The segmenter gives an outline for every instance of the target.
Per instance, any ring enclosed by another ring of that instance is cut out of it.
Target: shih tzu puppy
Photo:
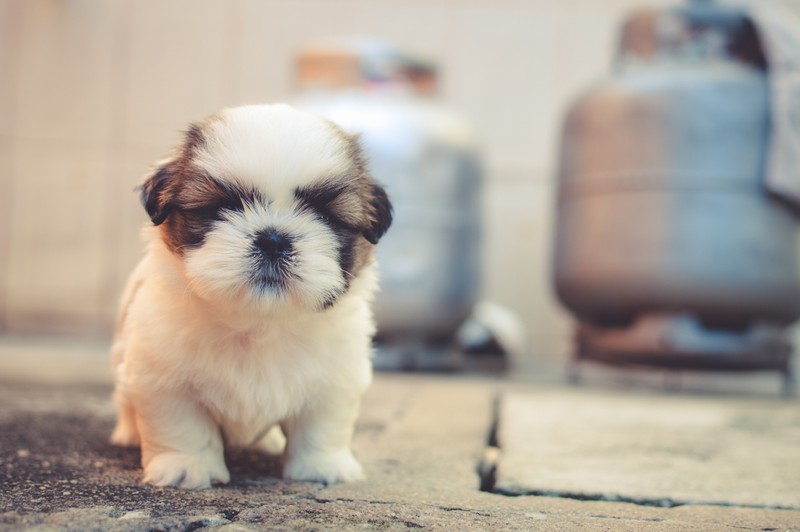
[[[112,352],[118,420],[110,440],[117,445],[141,445],[145,483],[198,489],[229,481],[222,445],[254,446],[276,425],[285,433],[284,478],[328,482],[357,480],[363,473],[349,448],[362,394],[371,380],[371,339],[374,329],[369,303],[376,288],[374,246],[391,224],[391,206],[386,194],[368,173],[357,139],[320,117],[282,105],[255,105],[227,109],[189,128],[182,145],[148,177],[141,188],[141,199],[153,225],[144,230],[149,250],[128,280]]]

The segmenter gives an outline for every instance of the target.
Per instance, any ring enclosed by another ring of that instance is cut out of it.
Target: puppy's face
[[[384,190],[369,177],[357,141],[325,119],[281,105],[262,105],[227,109],[188,130],[184,144],[146,180],[141,190],[142,202],[171,252],[182,260],[189,288],[205,300],[226,302],[262,310],[290,307],[318,310],[329,308],[348,290],[351,281],[372,259],[372,247],[391,224],[391,206]]]

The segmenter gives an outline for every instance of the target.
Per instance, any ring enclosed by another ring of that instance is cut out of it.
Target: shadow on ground
[[[0,525],[26,526],[41,522],[40,516],[67,512],[62,523],[52,523],[68,528],[83,529],[89,522],[104,530],[103,519],[112,519],[116,528],[149,529],[155,521],[160,529],[192,530],[207,526],[218,526],[270,501],[297,497],[301,500],[321,487],[315,484],[286,482],[280,479],[281,459],[252,450],[237,450],[226,453],[226,461],[233,478],[230,484],[203,491],[189,491],[172,488],[158,488],[141,484],[140,452],[138,448],[120,448],[107,443],[114,421],[108,398],[111,391],[104,387],[32,387],[14,383],[4,383],[0,391]],[[310,507],[307,512],[311,518],[318,512]],[[249,522],[259,522],[258,516],[250,516]]]

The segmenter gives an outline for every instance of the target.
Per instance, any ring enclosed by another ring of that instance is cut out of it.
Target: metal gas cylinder
[[[299,93],[296,104],[331,119],[348,131],[359,134],[372,175],[387,188],[395,210],[394,224],[378,247],[381,289],[374,306],[380,340],[426,343],[449,339],[470,313],[477,298],[480,285],[480,196],[482,172],[473,132],[459,116],[443,107],[435,98],[435,70],[431,64],[415,58],[381,42],[362,39],[340,39],[306,46],[298,56],[297,76]]]
[[[553,273],[558,299],[579,319],[576,358],[612,362],[701,369],[777,369],[789,373],[790,345],[782,330],[800,316],[800,279],[798,275],[797,221],[789,209],[768,195],[763,184],[770,128],[770,100],[764,60],[756,34],[743,13],[707,2],[695,2],[679,8],[642,11],[631,16],[624,26],[613,74],[581,96],[569,110],[563,127]]]

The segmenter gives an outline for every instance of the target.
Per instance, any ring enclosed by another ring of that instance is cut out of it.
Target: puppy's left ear
[[[372,244],[377,244],[379,240],[385,233],[391,225],[393,217],[393,207],[384,188],[379,185],[372,183],[370,191],[371,195],[369,199],[370,209],[370,226],[363,232],[363,236]]]

